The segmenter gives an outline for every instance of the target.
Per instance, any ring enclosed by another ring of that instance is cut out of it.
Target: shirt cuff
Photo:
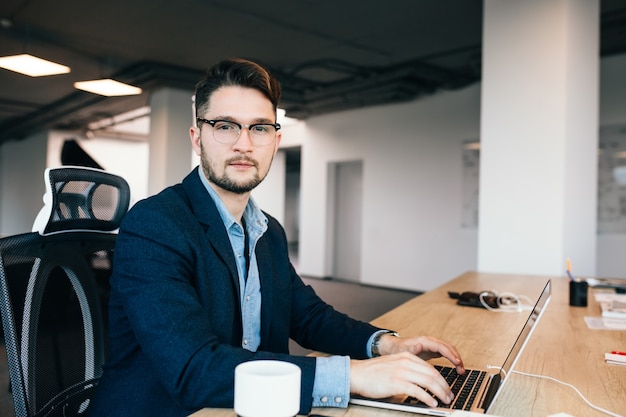
[[[350,358],[347,356],[332,356],[330,357],[320,357],[316,358],[316,369],[313,388],[313,407],[336,407],[347,408],[350,396]]]

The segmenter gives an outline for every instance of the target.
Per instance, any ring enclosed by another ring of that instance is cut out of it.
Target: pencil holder
[[[569,282],[569,306],[587,306],[587,300],[588,284],[586,280],[578,279],[574,279]]]

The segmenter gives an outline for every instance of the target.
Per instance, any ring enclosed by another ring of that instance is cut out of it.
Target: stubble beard
[[[253,178],[245,182],[238,183],[234,179],[230,178],[226,172],[221,176],[218,175],[208,159],[201,144],[201,165],[204,175],[210,182],[227,191],[237,194],[245,194],[250,192],[260,184],[264,178],[259,177],[258,165],[257,162],[245,156],[236,158],[232,158],[224,162],[225,168],[231,163],[238,160],[244,160],[253,163],[257,170]]]

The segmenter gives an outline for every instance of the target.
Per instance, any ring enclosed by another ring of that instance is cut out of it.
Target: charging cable
[[[499,294],[495,291],[484,291],[479,294],[479,299],[483,307],[489,311],[506,313],[507,312],[520,312],[524,310],[530,310],[533,308],[530,304],[532,304],[532,300],[528,297],[524,295],[517,295],[510,292],[506,292]],[[487,297],[495,298],[497,306],[493,307],[484,299]],[[522,299],[529,303],[529,305],[525,305],[522,303]]]
[[[586,404],[593,409],[613,417],[625,417],[621,415],[602,408],[595,405],[590,402],[574,385],[564,382],[552,377],[544,375],[533,374],[519,371],[515,370],[512,370],[511,373],[529,377],[544,379],[563,385],[570,388],[575,391]],[[507,373],[499,366],[488,365],[486,369],[499,369],[505,378]]]
[[[597,406],[593,404],[574,386],[570,384],[549,376],[527,373],[519,371],[513,370],[512,373],[530,377],[545,379],[555,382],[570,388],[576,392],[583,400],[589,407],[613,417],[623,417],[623,416]]]

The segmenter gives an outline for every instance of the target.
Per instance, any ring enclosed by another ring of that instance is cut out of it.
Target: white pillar
[[[162,88],[151,92],[150,103],[151,111],[149,141],[150,150],[149,165],[148,194],[152,195],[157,193],[167,186],[178,183],[189,173],[192,159],[192,150],[189,135],[189,128],[193,123],[192,100],[193,92],[169,88]]]
[[[481,112],[481,148],[478,253],[478,269],[484,272],[565,275],[565,258],[571,258],[575,274],[594,275],[596,266],[597,185],[599,28],[599,0],[532,0],[516,1],[484,0],[483,62]]]
[[[0,236],[4,236],[22,233],[30,232],[34,221],[43,204],[42,198],[45,191],[44,174],[47,158],[48,133],[44,131],[30,136],[22,140],[10,141],[0,144]]]

